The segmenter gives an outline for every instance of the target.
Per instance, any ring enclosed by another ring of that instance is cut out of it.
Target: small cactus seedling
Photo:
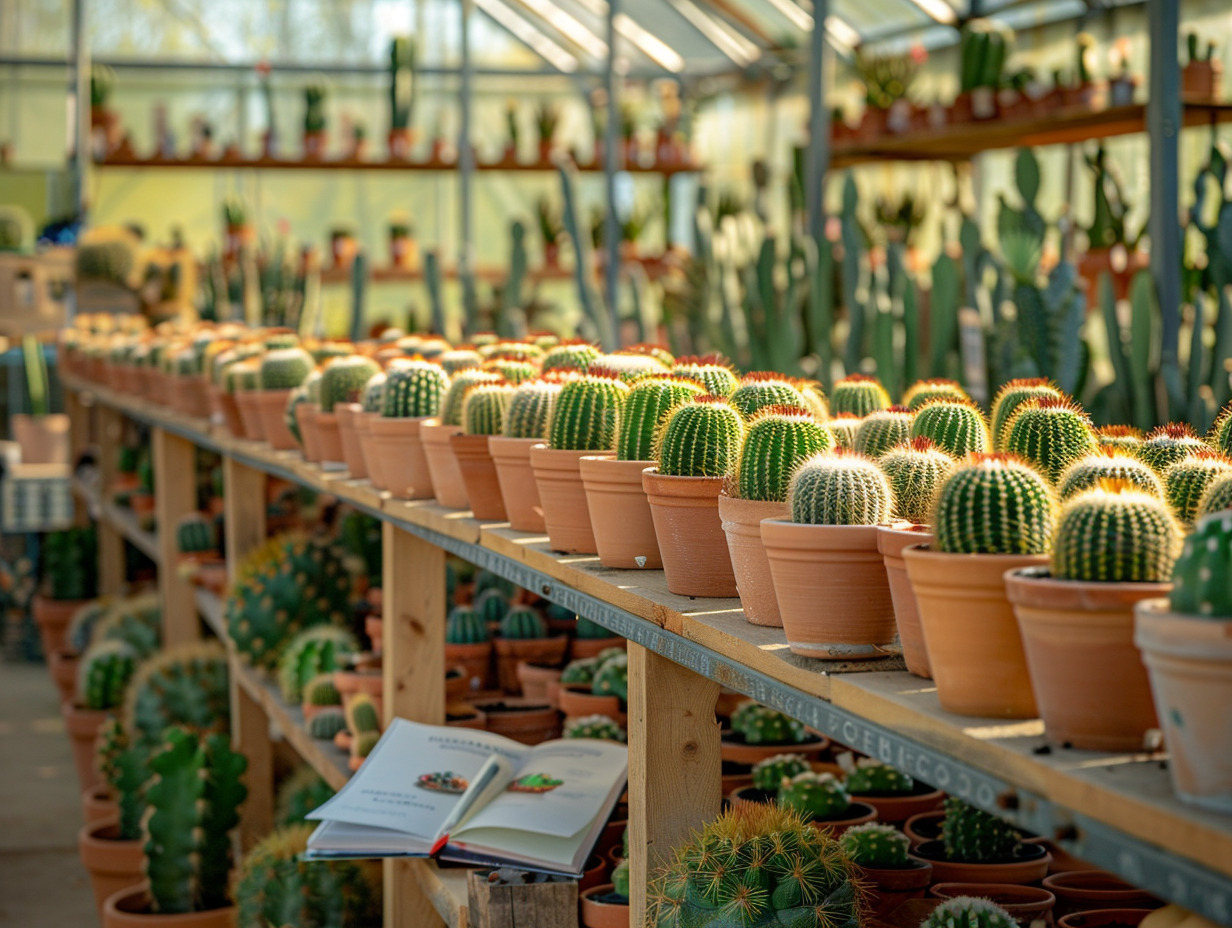
[[[586,375],[563,385],[552,409],[547,432],[547,443],[550,448],[560,450],[608,451],[614,446],[617,423],[630,389],[619,379]]]
[[[260,388],[264,390],[288,390],[301,386],[316,365],[310,353],[296,347],[268,351],[261,359],[259,370]]]
[[[562,388],[561,383],[544,380],[531,380],[518,385],[505,412],[502,431],[505,438],[546,439],[547,426],[554,403]]]
[[[802,723],[783,713],[750,700],[740,704],[732,714],[731,723],[732,730],[743,737],[745,744],[782,745],[801,744],[808,740],[808,735]]]
[[[651,376],[643,379],[631,386],[628,396],[619,414],[616,429],[616,454],[619,461],[654,461],[655,440],[664,419],[673,409],[705,391],[698,383],[680,377],[666,376]]]
[[[1228,579],[1232,574],[1232,512],[1222,511],[1203,517],[1186,540],[1181,553],[1174,566],[1172,577],[1174,586],[1170,598],[1172,612],[1188,616],[1222,620],[1232,618],[1232,599]]]
[[[302,688],[302,699],[305,704],[318,707],[341,706],[342,702],[341,694],[333,682],[333,676],[332,671],[323,673],[309,680]]]
[[[744,433],[743,419],[727,401],[708,395],[696,397],[672,410],[664,422],[659,438],[659,473],[667,476],[722,477],[728,475],[735,467]]]
[[[322,371],[320,404],[322,412],[331,413],[336,405],[358,402],[368,381],[381,372],[380,366],[370,358],[360,355],[350,355],[332,359],[326,363]]]
[[[836,382],[831,392],[829,403],[832,414],[837,415],[845,413],[863,417],[876,410],[888,408],[891,404],[889,395],[880,382],[875,378],[859,374],[851,374]]]
[[[1129,452],[1113,446],[1102,446],[1094,452],[1076,460],[1063,472],[1058,482],[1058,495],[1062,501],[1095,487],[1102,481],[1108,479],[1125,481],[1140,491],[1163,499],[1163,485],[1153,470]]]
[[[1208,515],[1232,508],[1232,475],[1223,475],[1212,481],[1207,487],[1199,503],[1195,519],[1196,521]]]
[[[1163,474],[1164,496],[1176,517],[1187,528],[1191,527],[1198,512],[1199,505],[1205,492],[1215,480],[1232,474],[1232,462],[1223,455],[1208,449],[1201,451],[1194,451],[1167,467]]]
[[[1100,427],[1095,430],[1095,439],[1101,448],[1112,448],[1121,450],[1135,455],[1142,442],[1142,433],[1137,429],[1130,426],[1113,424]]]
[[[1003,450],[1016,455],[1039,470],[1055,485],[1067,467],[1075,461],[1093,452],[1097,447],[1091,430],[1089,417],[1078,407],[1065,398],[1040,397],[1021,404],[1005,428],[1002,439]]]
[[[913,412],[904,406],[892,406],[884,410],[878,410],[865,417],[856,433],[853,445],[854,450],[871,458],[878,459],[892,449],[910,440],[911,426],[914,417]]]
[[[500,622],[500,634],[502,638],[519,640],[540,639],[547,637],[549,633],[548,626],[540,614],[533,609],[524,606],[520,606],[508,610]]]
[[[466,369],[453,376],[441,399],[439,415],[442,424],[448,426],[461,426],[463,406],[469,393],[481,385],[493,385],[503,383],[503,379],[498,373],[477,369]]]
[[[77,696],[82,707],[91,710],[105,710],[117,707],[123,701],[125,690],[135,671],[137,662],[137,653],[127,643],[117,640],[102,640],[91,645],[83,655],[78,667]]]
[[[770,756],[754,764],[752,768],[753,787],[769,793],[777,793],[784,781],[810,769],[807,759],[801,754],[786,753]]]
[[[199,513],[190,513],[179,520],[176,527],[176,538],[178,551],[182,554],[199,554],[217,551],[217,540],[212,522]]]
[[[1037,471],[1008,454],[971,455],[942,486],[932,519],[938,550],[947,553],[974,554],[1042,554],[1047,552],[1054,526],[1056,506],[1051,488]]]
[[[836,449],[854,450],[856,438],[863,422],[863,418],[850,413],[839,413],[828,419],[827,425],[833,435]]]
[[[599,661],[595,658],[579,658],[570,662],[562,669],[561,685],[575,684],[589,686],[593,683],[594,677],[599,668]]]
[[[876,822],[870,822],[849,828],[839,838],[840,845],[851,860],[861,867],[871,869],[897,869],[906,867],[909,863],[910,841],[906,835],[892,826]]]
[[[1192,452],[1206,450],[1210,447],[1199,438],[1191,426],[1184,423],[1170,423],[1159,427],[1149,433],[1137,448],[1137,456],[1161,477],[1169,467]]]
[[[563,734],[567,738],[595,739],[622,742],[627,741],[627,735],[624,729],[613,719],[607,716],[599,714],[595,714],[578,718],[566,723]]]
[[[1010,825],[999,818],[974,807],[955,797],[950,797],[944,803],[945,815],[942,828],[942,838],[946,859],[968,863],[984,863],[1005,862],[1012,859],[1020,843],[1020,833]]]
[[[777,798],[779,803],[802,814],[811,820],[824,820],[841,816],[851,805],[850,797],[840,781],[832,774],[807,771],[796,775],[781,785]]]
[[[738,497],[745,500],[786,501],[791,475],[803,461],[816,454],[830,449],[834,439],[826,426],[817,421],[809,411],[787,406],[770,406],[758,411],[749,425],[744,437],[736,470],[735,486]]]
[[[939,449],[956,458],[961,458],[972,452],[987,452],[990,447],[988,427],[980,410],[972,402],[950,399],[934,399],[924,405],[917,411],[913,420],[910,433],[912,438],[922,437],[930,439]]]
[[[1021,405],[1033,399],[1048,397],[1063,399],[1065,395],[1048,380],[1043,378],[1023,378],[1009,381],[998,392],[992,403],[990,428],[992,438],[993,450],[1004,450],[1004,430]]]
[[[1018,922],[1009,912],[987,899],[967,896],[961,896],[946,900],[936,907],[921,924],[919,928],[1016,928]]]
[[[463,405],[462,419],[463,433],[470,435],[502,435],[504,416],[515,389],[511,384],[490,384],[477,387],[468,393]]]
[[[582,341],[563,342],[549,350],[543,359],[542,368],[545,373],[551,371],[576,371],[584,374],[593,362],[602,355],[600,350],[592,344]]]
[[[893,503],[892,492],[886,476],[871,459],[852,452],[816,454],[802,463],[792,476],[788,494],[792,521],[801,524],[841,526],[874,525],[888,521]]]
[[[740,380],[725,359],[717,355],[701,357],[684,356],[677,359],[672,372],[700,383],[710,395],[721,398],[728,398],[733,394]]]
[[[891,796],[909,794],[915,790],[915,782],[911,776],[888,764],[869,758],[862,758],[845,778],[845,785],[849,793],[858,796]]]
[[[1071,498],[1062,508],[1051,553],[1051,572],[1056,579],[1095,582],[1165,582],[1169,579],[1180,542],[1180,531],[1166,504],[1157,497],[1142,493],[1126,481],[1102,480],[1099,486]]]
[[[278,679],[283,698],[288,704],[297,704],[303,700],[305,686],[320,675],[339,669],[345,664],[345,658],[358,652],[358,646],[352,634],[344,628],[323,625],[309,628],[300,633],[287,644],[280,655],[278,665]]]
[[[772,406],[785,406],[805,410],[809,409],[808,402],[796,383],[774,372],[752,372],[745,375],[729,399],[730,403],[746,420],[750,419],[761,409]]]
[[[957,461],[936,447],[928,438],[916,438],[887,452],[876,463],[886,476],[892,492],[894,517],[918,525],[927,524],[931,517],[935,499],[942,485],[957,466]]]
[[[473,608],[466,606],[459,606],[450,611],[446,621],[446,643],[451,644],[475,644],[485,642],[489,640],[488,628],[486,623]]]
[[[932,399],[947,399],[970,400],[969,394],[955,381],[941,378],[918,381],[910,386],[904,393],[900,404],[915,412]]]
[[[341,731],[346,730],[347,726],[345,715],[340,706],[316,713],[307,723],[309,733],[312,738],[320,740],[331,740]]]
[[[420,418],[434,416],[439,412],[442,398],[450,384],[448,376],[439,366],[425,361],[406,360],[392,362],[387,370],[383,395],[382,416],[388,418]]]
[[[623,706],[627,701],[628,695],[628,657],[622,650],[620,654],[602,662],[595,673],[591,686],[593,695],[610,696],[616,696]]]

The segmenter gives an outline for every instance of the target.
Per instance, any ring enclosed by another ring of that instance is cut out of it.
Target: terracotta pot
[[[476,520],[492,522],[505,522],[507,518],[496,469],[488,449],[489,435],[453,435],[450,441],[473,516]]]
[[[245,437],[247,430],[242,418],[236,394],[230,393],[214,385],[211,385],[212,403],[222,421],[225,428],[235,437]],[[254,395],[249,391],[248,395]]]
[[[718,498],[724,482],[723,477],[678,477],[659,474],[656,466],[643,471],[643,483],[651,508],[669,592],[690,597],[735,597],[738,593],[727,542],[718,511]]]
[[[1227,706],[1232,705],[1232,621],[1193,617],[1170,613],[1167,599],[1143,601],[1136,606],[1136,643],[1141,650],[1149,674],[1156,707],[1170,755],[1169,769],[1174,789],[1181,799],[1212,810],[1232,812],[1232,726],[1228,722]]]
[[[379,489],[383,481],[382,461],[373,444],[371,422],[375,419],[381,418],[380,413],[358,412],[353,417],[355,436],[359,449],[367,479]],[[344,454],[346,449],[344,443]]]
[[[427,417],[401,418],[376,417],[367,419],[370,432],[368,458],[370,471],[378,488],[389,492],[398,499],[430,499],[434,497],[434,487],[422,440],[421,427],[432,420]],[[379,464],[372,466],[374,456],[379,459]]]
[[[1024,885],[957,882],[939,882],[930,887],[930,895],[945,900],[963,896],[972,896],[987,899],[1006,910],[1020,925],[1026,928],[1037,921],[1046,926],[1053,924],[1053,910],[1056,900],[1052,892],[1037,887]]]
[[[265,441],[265,427],[261,412],[259,392],[250,390],[240,390],[230,396],[238,414],[240,431],[236,433],[237,437],[257,441]]]
[[[907,900],[923,898],[931,880],[933,867],[926,861],[909,859],[907,866],[892,869],[864,867],[859,868],[866,880],[872,884],[871,915],[883,915],[892,911]]]
[[[496,471],[506,514],[512,529],[541,535],[546,531],[538,487],[530,461],[530,449],[541,441],[534,439],[526,439],[491,436],[489,440],[489,449]]]
[[[254,405],[257,411],[262,435],[274,450],[282,451],[295,450],[300,448],[286,421],[286,406],[292,390],[286,390],[270,390],[246,391],[247,401]]]
[[[1023,568],[1005,573],[1006,591],[1017,618],[1033,687],[1048,740],[1081,749],[1117,752],[1142,751],[1147,731],[1158,727],[1148,676],[1133,640],[1133,607],[1138,601],[1170,593],[1171,583],[1130,583],[1059,581],[1052,578],[1047,568]]]
[[[947,860],[943,844],[940,840],[923,842],[911,851],[914,857],[932,862],[934,880],[938,882],[1021,885],[1039,882],[1046,876],[1050,857],[1046,849],[1036,844],[1020,844],[1018,857],[1011,861],[995,863],[972,863]]]
[[[102,922],[103,928],[234,928],[237,911],[233,906],[206,911],[177,914],[154,914],[149,912],[151,901],[146,888],[138,887],[121,890],[108,897],[103,908]]]
[[[853,827],[875,821],[877,816],[876,809],[865,803],[853,801],[843,812],[831,817],[811,819],[809,823],[816,829],[830,831],[834,837],[838,837],[847,830]]]
[[[70,429],[70,418],[64,414],[50,414],[38,417],[17,413],[12,416],[13,435],[20,448],[22,462],[28,464],[53,464],[65,466],[71,464]]]
[[[622,727],[627,728],[627,709],[617,696],[593,694],[586,684],[566,684],[560,686],[558,692],[559,709],[564,713],[565,720],[569,721],[595,714],[604,715],[613,719]]]
[[[466,728],[476,730],[487,730],[487,719],[485,714],[471,705],[464,703],[447,703],[446,710],[446,724],[451,727]]]
[[[74,614],[81,608],[89,604],[90,600],[57,600],[36,593],[31,602],[31,611],[39,629],[41,646],[44,654],[48,656],[65,647],[65,635],[69,624]]]
[[[916,788],[912,793],[889,796],[876,796],[852,794],[852,798],[873,806],[878,811],[877,820],[888,824],[901,825],[914,816],[939,809],[945,798],[945,793],[917,781]]]
[[[447,669],[445,676],[446,703],[458,703],[463,701],[470,692],[470,677],[465,667],[458,665]]]
[[[551,549],[565,553],[594,554],[598,552],[585,491],[580,474],[580,458],[593,455],[593,451],[551,450],[541,443],[531,447],[529,454],[541,504],[546,531]]]
[[[319,412],[319,405],[308,402],[300,402],[295,407],[296,420],[300,431],[302,452],[305,460],[314,463],[319,463],[324,459],[320,439],[317,422],[317,416]]]
[[[492,643],[496,654],[498,680],[501,688],[505,693],[514,694],[521,692],[517,669],[518,663],[523,661],[547,664],[557,663],[563,661],[568,647],[568,639],[564,636],[555,636],[550,638],[534,639],[509,639],[497,637]]]
[[[359,424],[364,413],[361,404],[336,404],[335,410],[344,463],[345,462],[351,479],[365,479],[369,477],[367,466],[360,445]]]
[[[1115,909],[1091,910],[1072,913],[1060,919],[1057,924],[1059,928],[1131,928],[1138,925],[1155,910],[1152,909],[1119,908]]]
[[[366,617],[364,622],[365,632],[372,643],[373,651],[378,653],[382,651],[383,635],[383,618],[378,615]]]
[[[547,702],[558,708],[560,687],[551,685],[559,682],[562,672],[560,667],[549,664],[525,661],[519,661],[516,667],[516,673],[522,695],[528,699]]]
[[[421,424],[420,435],[437,504],[446,508],[464,510],[470,508],[467,490],[451,442],[453,436],[461,434],[461,426],[444,425],[434,418]]]
[[[789,508],[786,502],[745,500],[721,494],[718,500],[718,509],[728,548],[745,617],[752,624],[777,627],[783,626],[766,549],[761,536],[761,520],[788,518]]]
[[[961,715],[1006,718],[1036,718],[1036,705],[1016,620],[1005,593],[1004,572],[1014,568],[1047,565],[1047,555],[960,555],[935,552],[921,546],[908,546],[902,551],[917,602],[932,674],[942,709]]]
[[[747,744],[737,735],[731,732],[726,732],[722,735],[720,748],[722,760],[742,764],[752,765],[768,757],[785,753],[801,754],[811,761],[819,757],[830,748],[831,742],[827,738],[810,733],[810,740],[800,744]]]
[[[110,713],[104,710],[92,710],[79,708],[69,701],[61,703],[61,713],[70,741],[81,790],[91,789],[99,784],[100,778],[95,762],[95,743],[98,731]]]
[[[585,864],[583,874],[578,881],[578,889],[579,893],[602,884],[608,868],[608,861],[599,855],[593,853]]]
[[[574,660],[586,658],[593,658],[603,651],[613,647],[625,648],[627,644],[627,639],[618,636],[599,638],[586,638],[576,637],[571,639],[570,650],[570,658]]]
[[[485,713],[487,720],[487,730],[510,738],[523,744],[534,745],[560,736],[560,729],[558,712],[546,703],[529,700],[507,698],[496,702],[476,702],[474,707]]]
[[[468,675],[469,689],[486,689],[491,676],[492,641],[487,641],[471,644],[445,644],[446,663],[450,666],[462,666]]]
[[[340,429],[337,414],[333,412],[318,411],[315,416],[316,426],[322,463],[344,463],[344,458]]]
[[[603,897],[614,892],[613,884],[607,883],[582,891],[580,895],[580,914],[582,925],[586,928],[628,928],[632,924],[630,905],[598,901]]]
[[[913,544],[932,544],[933,536],[926,526],[912,526],[906,521],[878,527],[878,548],[884,559],[902,652],[908,671],[925,679],[931,679],[928,657],[920,624],[917,603],[906,570],[902,549]]]
[[[902,829],[909,839],[913,848],[928,841],[936,840],[940,838],[945,815],[943,810],[935,810],[910,816],[903,825]]]
[[[74,698],[76,687],[77,675],[80,658],[77,654],[66,649],[61,648],[50,652],[48,660],[50,673],[62,703],[70,701]]]
[[[178,412],[191,418],[206,418],[210,415],[208,392],[205,378],[201,375],[180,375],[173,378],[172,406]]]
[[[106,900],[118,891],[143,885],[145,880],[143,869],[144,861],[143,839],[123,841],[118,839],[118,819],[111,818],[84,825],[78,834],[78,845],[82,863],[89,873],[96,904],[101,918]]]
[[[771,569],[787,642],[792,652],[803,656],[841,660],[870,659],[898,652],[897,633],[883,557],[877,549],[877,526],[836,526],[797,524],[786,520],[766,519],[760,525]]]
[[[1080,870],[1052,874],[1044,879],[1042,885],[1057,898],[1053,911],[1054,917],[1059,919],[1074,912],[1118,908],[1153,909],[1162,905],[1158,899],[1109,872],[1101,870]]]
[[[117,820],[119,812],[117,802],[107,790],[105,786],[100,784],[91,789],[84,790],[81,797],[83,822],[86,826],[107,819]]]
[[[642,483],[642,470],[654,465],[655,461],[620,461],[613,455],[586,455],[579,460],[579,469],[598,555],[603,566],[618,569],[662,569],[662,562],[650,507]]]

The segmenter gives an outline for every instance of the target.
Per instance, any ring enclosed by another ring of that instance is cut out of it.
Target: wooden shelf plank
[[[138,519],[131,509],[103,500],[97,491],[90,487],[79,478],[73,477],[71,483],[72,491],[86,506],[92,518],[104,522],[146,555],[157,565],[160,560],[157,533],[142,528]]]

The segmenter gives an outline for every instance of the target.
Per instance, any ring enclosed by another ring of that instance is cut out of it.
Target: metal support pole
[[[621,268],[620,233],[616,209],[616,188],[615,175],[618,167],[624,169],[624,164],[617,165],[620,84],[616,69],[617,43],[616,19],[619,14],[620,0],[608,0],[606,27],[606,39],[608,50],[605,71],[607,99],[607,117],[604,142],[604,175],[607,210],[605,222],[605,236],[607,256],[605,279],[605,296],[610,322],[609,329],[613,344],[603,346],[607,350],[616,350],[620,342],[619,319],[619,277]]]
[[[814,0],[813,11],[814,24],[811,35],[808,74],[809,122],[809,137],[805,163],[805,187],[804,191],[808,233],[819,243],[824,240],[825,220],[824,196],[826,175],[829,168],[830,144],[830,115],[824,96],[824,69],[826,53],[825,21],[828,15],[829,0]]]
[[[86,26],[86,0],[74,0],[72,9],[71,40],[72,66],[69,73],[67,138],[72,177],[73,204],[77,216],[84,215],[86,204],[86,174],[91,156],[90,87],[90,59]]]
[[[1180,74],[1178,59],[1179,25],[1179,5],[1172,0],[1148,0],[1148,24],[1150,39],[1150,65],[1147,125],[1150,142],[1150,210],[1151,270],[1155,281],[1162,318],[1161,360],[1166,365],[1178,358],[1181,293],[1181,234],[1179,204],[1179,130],[1181,125]]]
[[[461,0],[461,59],[459,144],[458,161],[460,172],[460,249],[458,259],[458,275],[461,286],[467,333],[473,333],[476,325],[477,297],[473,272],[473,240],[472,191],[475,168],[475,160],[471,137],[471,116],[473,89],[473,65],[470,46],[469,27],[473,5],[472,0]]]

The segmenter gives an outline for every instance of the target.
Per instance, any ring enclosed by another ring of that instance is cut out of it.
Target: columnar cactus
[[[800,388],[788,378],[774,372],[760,371],[746,374],[728,400],[746,420],[751,419],[758,410],[770,406],[785,406],[808,410],[809,405]]]
[[[969,396],[959,383],[950,379],[936,378],[914,382],[904,393],[901,400],[901,404],[913,412],[917,411],[930,400],[939,399],[971,400]]]
[[[563,385],[552,408],[547,431],[547,443],[550,448],[560,450],[608,451],[614,446],[616,425],[630,389],[620,380],[586,375]]]
[[[451,377],[464,370],[481,367],[483,359],[477,350],[466,348],[460,348],[445,351],[435,360],[445,371]]]
[[[456,606],[449,614],[446,621],[446,643],[451,644],[474,644],[489,641],[489,635],[487,625],[479,616],[473,608],[466,606]]]
[[[892,826],[876,822],[870,822],[849,828],[839,838],[840,845],[851,860],[861,867],[873,869],[895,869],[907,867],[909,861],[910,841],[906,835]]]
[[[1100,447],[1107,448],[1114,448],[1135,454],[1142,443],[1142,433],[1136,428],[1126,425],[1113,424],[1100,427],[1095,430],[1095,438]]]
[[[624,706],[628,698],[628,658],[626,653],[622,651],[618,654],[606,660],[601,660],[593,678],[591,686],[593,695],[616,696]]]
[[[348,730],[354,735],[366,732],[381,732],[381,721],[380,714],[372,697],[363,692],[352,695],[345,709]]]
[[[92,644],[83,655],[78,667],[77,696],[81,707],[92,710],[105,710],[119,706],[123,701],[125,690],[135,671],[138,655],[125,641],[105,640]]]
[[[342,403],[353,403],[358,401],[369,379],[381,372],[380,366],[370,358],[360,355],[350,355],[332,359],[326,363],[322,371],[320,407],[322,411],[328,413],[333,411],[335,405]]]
[[[261,359],[259,373],[261,390],[280,390],[293,389],[301,385],[315,366],[314,360],[310,354],[302,349],[295,347],[268,351]]]
[[[969,805],[959,798],[950,797],[944,803],[945,815],[942,828],[942,838],[946,859],[968,863],[985,863],[1004,862],[1012,858],[1020,842],[1020,833],[1002,819]]]
[[[1058,495],[1062,501],[1095,487],[1102,481],[1108,479],[1126,481],[1140,491],[1161,498],[1163,497],[1163,485],[1153,470],[1129,452],[1114,446],[1101,446],[1094,452],[1076,460],[1062,473],[1058,483]]]
[[[810,766],[804,755],[791,753],[770,756],[754,764],[752,768],[752,780],[754,788],[771,793],[777,793],[784,781],[809,770]]]
[[[176,526],[176,539],[178,551],[182,554],[192,554],[217,551],[217,539],[212,522],[199,513],[190,513],[179,520]]]
[[[387,370],[381,415],[388,418],[418,418],[438,415],[443,397],[450,384],[449,377],[440,366],[424,361],[407,360],[392,362]]]
[[[463,405],[468,394],[474,389],[482,385],[503,384],[503,378],[495,372],[475,368],[461,371],[453,376],[441,400],[439,415],[441,423],[448,426],[461,426]]]
[[[852,449],[871,458],[877,459],[893,448],[909,440],[911,436],[911,427],[914,416],[912,411],[905,406],[892,406],[884,410],[875,411],[865,417],[856,433]]]
[[[1213,480],[1207,487],[1198,505],[1195,521],[1211,514],[1232,508],[1232,475],[1224,475]]]
[[[890,796],[908,794],[914,790],[915,782],[911,776],[890,765],[871,758],[863,758],[858,761],[854,770],[847,774],[844,782],[849,793],[858,796]]]
[[[664,419],[671,410],[692,398],[703,393],[704,389],[694,381],[681,377],[668,375],[646,377],[631,386],[628,396],[619,415],[616,428],[616,456],[619,461],[654,461],[655,440]]]
[[[1181,553],[1174,566],[1172,577],[1174,586],[1170,597],[1171,611],[1183,615],[1220,620],[1232,618],[1232,589],[1227,581],[1232,574],[1232,513],[1224,511],[1201,518],[1185,542]]]
[[[987,899],[967,896],[961,896],[946,900],[937,906],[921,924],[919,928],[1016,928],[1018,922],[1009,912]]]
[[[562,388],[562,383],[545,380],[531,380],[518,385],[505,412],[503,427],[503,435],[508,438],[545,439],[551,411]]]
[[[1051,571],[1055,579],[1108,582],[1165,582],[1169,579],[1180,542],[1180,530],[1166,504],[1156,496],[1143,493],[1127,481],[1109,479],[1071,498],[1061,510],[1051,552]]]
[[[710,395],[722,398],[729,398],[738,386],[739,379],[727,361],[719,355],[697,356],[683,356],[678,358],[672,372],[701,383]]]
[[[1019,457],[1037,468],[1055,485],[1068,465],[1097,449],[1088,416],[1076,405],[1064,398],[1040,397],[1021,404],[1005,428],[1002,438],[1003,450]]]
[[[990,447],[988,426],[981,411],[972,402],[949,399],[935,399],[923,405],[917,412],[913,420],[910,433],[912,438],[922,437],[930,439],[939,449],[956,458],[961,458],[970,453],[988,451]]]
[[[804,524],[827,525],[875,525],[889,520],[893,502],[892,493],[886,476],[871,459],[853,452],[820,453],[804,461],[792,475],[788,493],[792,522]]]
[[[720,477],[728,475],[735,468],[744,432],[742,416],[726,401],[707,394],[693,399],[673,409],[666,418],[659,437],[659,473],[669,476]]]
[[[1051,487],[1039,473],[1013,456],[1003,454],[973,455],[959,466],[941,488],[934,513],[933,524],[938,550],[947,553],[976,554],[1042,554],[1047,552],[1054,526],[1056,505]]]
[[[840,781],[832,773],[820,773],[806,771],[796,775],[781,785],[777,798],[780,805],[794,810],[813,820],[822,820],[842,815],[851,805],[850,797]]]
[[[1191,426],[1185,423],[1169,423],[1149,432],[1137,450],[1137,456],[1161,477],[1169,467],[1190,453],[1207,449],[1209,446],[1199,438]]]
[[[468,393],[464,401],[462,413],[463,434],[474,435],[502,435],[504,415],[515,391],[512,384],[483,384]]]
[[[998,391],[991,408],[991,421],[990,426],[993,450],[1004,450],[1003,439],[1004,430],[1022,404],[1030,400],[1045,397],[1064,398],[1064,394],[1048,380],[1043,378],[1022,378],[1009,381]]]
[[[804,726],[798,721],[783,713],[750,700],[740,704],[733,713],[731,719],[732,730],[742,736],[746,744],[786,745],[804,743],[808,738]]]
[[[919,525],[927,524],[931,518],[934,501],[942,485],[957,466],[957,461],[939,449],[928,438],[915,438],[888,451],[876,462],[889,481],[893,499],[893,517]]]
[[[163,733],[170,725],[180,725],[202,732],[227,730],[229,725],[230,699],[226,651],[216,642],[199,642],[169,648],[144,661],[135,672],[125,693],[123,716],[125,727],[136,745],[153,746],[159,743]]]
[[[864,419],[851,413],[840,413],[828,419],[826,423],[834,438],[836,449],[854,450],[856,438]]]
[[[1191,527],[1198,513],[1199,505],[1206,490],[1215,480],[1232,474],[1232,460],[1217,452],[1208,449],[1191,452],[1166,468],[1163,474],[1164,496],[1176,517],[1186,528]]]
[[[134,745],[121,721],[113,715],[108,715],[99,731],[96,742],[96,763],[99,774],[118,805],[118,837],[122,840],[135,840],[141,837],[141,823],[145,809],[145,787],[148,777],[148,763],[149,745]]]
[[[507,639],[540,639],[548,636],[548,627],[540,614],[529,607],[521,606],[508,610],[500,621],[500,636]]]
[[[594,345],[581,340],[572,340],[560,344],[550,349],[543,358],[542,369],[545,373],[551,371],[576,371],[584,374],[592,363],[601,356],[601,351]]]
[[[627,740],[627,734],[617,721],[607,716],[599,714],[594,714],[574,719],[566,723],[563,732],[565,738],[575,738],[596,739],[623,742]]]
[[[354,637],[347,629],[329,625],[320,625],[306,629],[291,639],[282,651],[278,661],[278,680],[283,699],[290,704],[297,704],[303,699],[305,686],[320,675],[339,669],[344,665],[346,658],[360,650]]]

